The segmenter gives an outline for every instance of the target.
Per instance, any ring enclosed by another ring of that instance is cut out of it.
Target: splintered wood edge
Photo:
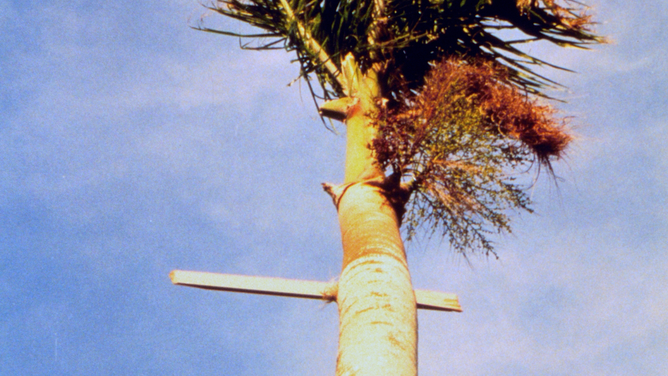
[[[192,271],[174,270],[169,274],[172,284],[211,290],[248,293],[325,300],[332,301],[336,300],[336,283],[288,279],[269,277],[248,276]],[[423,290],[414,290],[418,309],[461,312],[462,310],[456,294],[438,292]]]
[[[446,293],[417,289],[415,293],[418,309],[445,311],[461,312],[463,311],[460,305],[459,300],[457,295],[452,293]]]

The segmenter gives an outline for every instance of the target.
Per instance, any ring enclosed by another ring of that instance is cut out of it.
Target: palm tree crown
[[[585,14],[582,4],[569,0],[558,1],[554,0],[413,0],[405,1],[377,0],[218,0],[209,7],[214,11],[259,28],[265,32],[254,34],[243,34],[217,30],[201,26],[202,30],[258,40],[256,44],[245,47],[259,49],[283,48],[296,51],[303,78],[316,75],[326,98],[339,97],[345,94],[337,79],[338,71],[330,71],[323,56],[340,69],[341,60],[349,53],[353,54],[363,71],[378,63],[386,98],[399,98],[420,87],[432,63],[446,56],[474,57],[501,62],[509,68],[509,82],[537,94],[541,87],[553,82],[531,70],[531,65],[553,65],[523,52],[516,46],[535,41],[548,41],[564,47],[586,48],[590,44],[601,43],[602,39],[589,31],[590,17]],[[502,35],[523,36],[506,40]]]
[[[519,183],[515,171],[528,171],[533,165],[544,166],[551,172],[550,160],[560,158],[572,137],[550,106],[540,103],[536,97],[546,97],[543,89],[557,84],[535,71],[536,67],[545,66],[564,69],[521,51],[520,45],[540,41],[547,41],[563,47],[587,48],[605,40],[590,30],[591,22],[584,5],[573,0],[217,0],[209,8],[213,11],[261,29],[261,33],[245,34],[198,26],[201,30],[255,40],[255,44],[245,44],[244,49],[284,49],[296,52],[302,77],[309,83],[314,99],[340,99],[320,113],[341,120],[346,118],[347,99],[353,96],[351,80],[357,74],[372,79],[378,87],[379,96],[368,115],[374,129],[368,148],[373,151],[376,164],[398,182],[403,182],[402,197],[411,197],[398,205],[411,236],[418,227],[425,226],[446,236],[456,251],[482,249],[487,255],[494,250],[487,238],[489,232],[510,231],[507,209],[531,210],[525,186]],[[316,95],[310,83],[315,76],[321,89]]]

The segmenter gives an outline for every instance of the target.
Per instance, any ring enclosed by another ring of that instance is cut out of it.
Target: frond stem
[[[287,1],[288,0],[280,0],[282,6],[285,12],[287,19],[295,24],[300,35],[305,45],[310,51],[313,54],[317,56],[320,61],[331,75],[337,82],[340,86],[345,88],[344,82],[341,78],[340,70],[336,66],[320,44],[316,41],[297,18]]]

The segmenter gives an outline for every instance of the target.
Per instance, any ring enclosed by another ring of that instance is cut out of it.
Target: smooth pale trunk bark
[[[341,198],[338,207],[344,252],[343,269],[338,285],[337,300],[340,318],[339,352],[337,362],[337,376],[377,376],[382,375],[417,376],[417,318],[415,297],[411,282],[396,214],[379,185],[368,182],[360,182],[348,186]]]

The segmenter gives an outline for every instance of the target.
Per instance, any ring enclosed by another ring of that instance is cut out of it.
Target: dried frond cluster
[[[381,137],[377,138],[372,146],[381,164],[406,178],[412,178],[413,198],[408,202],[405,220],[410,236],[424,220],[435,231],[442,231],[456,250],[482,249],[487,253],[494,251],[486,236],[489,232],[511,231],[506,213],[508,209],[530,210],[530,202],[517,178],[519,173],[528,171],[536,161],[549,167],[550,160],[561,156],[572,137],[566,132],[562,122],[555,118],[553,109],[528,98],[526,94],[507,84],[507,70],[493,62],[473,62],[451,59],[437,63],[426,77],[424,87],[412,98],[380,115],[379,125]]]
[[[555,118],[555,110],[550,106],[531,99],[516,88],[508,86],[507,70],[492,63],[471,64],[450,60],[438,64],[431,72],[424,90],[418,101],[422,108],[435,104],[444,99],[441,93],[444,84],[451,88],[459,87],[469,100],[478,104],[486,127],[490,132],[497,132],[520,141],[532,152],[540,163],[549,167],[551,158],[559,158],[573,137],[569,134],[561,119]]]

